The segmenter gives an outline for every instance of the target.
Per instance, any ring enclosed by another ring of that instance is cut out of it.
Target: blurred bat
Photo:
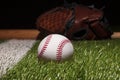
[[[114,32],[112,36],[111,37],[112,39],[116,38],[120,38],[120,32]]]

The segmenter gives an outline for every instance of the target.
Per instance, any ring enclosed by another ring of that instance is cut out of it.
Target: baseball
[[[59,34],[51,34],[49,35],[43,39],[40,43],[38,47],[38,58],[43,58],[49,60],[61,61],[67,59],[71,56],[72,56],[73,52],[74,51],[73,46],[70,40],[64,36]]]

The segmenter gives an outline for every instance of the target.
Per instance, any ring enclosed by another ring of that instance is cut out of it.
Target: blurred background
[[[38,16],[46,11],[58,6],[62,5],[64,4],[64,0],[28,0],[30,1],[22,0],[15,0],[11,2],[11,0],[7,1],[5,0],[1,2],[0,3],[0,29],[17,29],[15,28],[20,29],[34,29],[36,28],[35,25],[36,20]],[[119,6],[120,5],[118,1],[120,0],[65,0],[69,2],[69,3],[76,2],[87,6],[91,5],[95,5],[96,8],[100,8],[104,6],[106,7],[103,10],[108,20],[110,25],[113,27],[118,27],[120,24],[120,19],[119,21],[120,17]]]

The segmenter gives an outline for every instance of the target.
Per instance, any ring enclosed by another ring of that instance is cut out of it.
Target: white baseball
[[[38,47],[38,58],[42,58],[41,57],[45,59],[52,60],[60,61],[68,58],[71,56],[72,56],[73,52],[74,51],[73,46],[70,40],[64,36],[59,34],[51,34],[49,35],[43,39],[40,43]]]

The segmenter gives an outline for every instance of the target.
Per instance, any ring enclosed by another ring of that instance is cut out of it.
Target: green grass
[[[94,41],[73,41],[74,51],[73,57],[68,61],[58,63],[53,61],[51,61],[47,62],[42,60],[38,61],[37,56],[37,48],[39,44],[39,41],[37,41],[33,48],[28,52],[27,56],[24,57],[14,68],[10,70],[8,68],[8,71],[0,80],[120,80],[120,39],[114,39],[116,40],[112,40]]]
[[[5,40],[0,40],[0,43],[5,42]]]

